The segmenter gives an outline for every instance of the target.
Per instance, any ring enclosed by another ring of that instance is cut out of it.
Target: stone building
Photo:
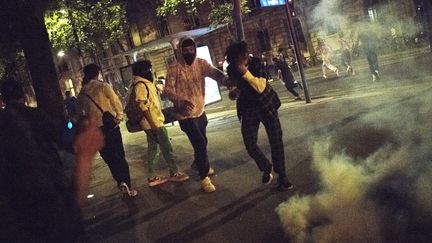
[[[420,10],[426,0],[311,0],[307,1],[295,1],[294,21],[302,53],[307,58],[314,55],[318,38],[325,39],[332,48],[337,51],[339,47],[337,42],[338,34],[342,32],[354,43],[356,38],[356,33],[363,28],[374,28],[383,42],[383,51],[387,50],[386,45],[392,37],[392,28],[399,38],[413,35],[424,29],[427,23],[422,18]],[[139,59],[149,59],[153,64],[153,70],[156,76],[165,76],[168,63],[175,59],[175,41],[183,35],[190,35],[196,39],[198,45],[205,45],[209,47],[212,63],[216,66],[224,60],[224,52],[226,48],[234,39],[233,35],[235,31],[231,25],[217,28],[209,28],[208,14],[210,10],[209,5],[200,9],[198,16],[192,16],[185,13],[165,18],[158,17],[153,13],[138,15],[130,21],[130,44],[126,39],[123,44],[116,43],[106,52],[101,64],[104,71],[106,80],[110,81],[122,97],[125,93],[131,76],[130,64]],[[264,54],[268,60],[275,56],[279,47],[286,49],[292,42],[288,29],[286,12],[284,6],[270,7],[260,7],[258,0],[250,0],[250,5],[252,12],[243,18],[245,38],[249,45],[251,54],[256,55]],[[66,89],[70,78],[78,92],[81,72],[80,66],[70,61],[70,75],[64,80]],[[133,6],[138,13],[143,9],[151,9],[147,6]],[[146,19],[139,19],[146,15]],[[128,45],[133,47],[127,50]]]

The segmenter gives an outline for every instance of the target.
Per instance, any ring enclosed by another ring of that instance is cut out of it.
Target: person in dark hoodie
[[[179,114],[179,124],[181,128],[187,135],[191,143],[194,150],[194,160],[193,165],[197,166],[201,182],[202,189],[206,192],[212,192],[216,190],[209,177],[207,177],[215,172],[210,166],[207,151],[207,142],[206,129],[208,122],[204,109],[205,103],[205,77],[209,77],[224,85],[228,85],[228,81],[224,73],[215,67],[211,66],[206,60],[196,57],[196,43],[191,37],[184,37],[179,40],[177,60],[170,65],[168,69],[165,87],[165,92],[167,96],[173,103],[175,108]]]
[[[272,92],[265,79],[261,75],[259,71],[247,55],[248,51],[246,42],[239,42],[231,45],[227,48],[226,54],[229,65],[227,69],[228,73],[230,79],[237,81],[237,88],[240,90],[237,102],[237,109],[239,117],[241,121],[241,131],[246,149],[248,153],[255,161],[259,169],[263,172],[262,179],[262,183],[266,185],[271,183],[273,177],[272,173],[273,169],[278,175],[278,184],[280,189],[289,189],[293,187],[286,175],[285,166],[284,147],[282,137],[282,130],[277,110],[280,106],[280,102],[276,94],[273,94],[274,99],[266,99],[262,97]],[[258,132],[260,123],[263,123],[270,143],[271,150],[272,164],[257,145]]]

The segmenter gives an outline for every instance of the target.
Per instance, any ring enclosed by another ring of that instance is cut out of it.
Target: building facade
[[[302,54],[306,59],[315,55],[318,39],[324,39],[336,52],[339,48],[338,37],[341,32],[353,44],[356,40],[357,33],[367,27],[376,31],[382,43],[382,52],[395,51],[390,48],[395,38],[404,45],[399,48],[404,48],[431,24],[426,21],[423,12],[424,0],[310,0],[308,1],[295,1],[294,15],[294,25],[300,44]],[[209,47],[213,65],[217,66],[224,61],[224,53],[227,46],[235,40],[234,36],[235,30],[233,26],[227,26],[209,29],[208,13],[211,11],[208,5],[200,9],[198,17],[185,13],[165,18],[157,17],[154,13],[140,16],[131,19],[130,40],[122,44],[116,43],[106,52],[100,63],[104,71],[106,80],[113,84],[120,96],[125,96],[131,74],[128,66],[138,59],[147,59],[153,62],[153,70],[158,77],[166,75],[167,65],[175,59],[175,39],[182,35],[192,34],[195,38],[198,45],[205,45]],[[276,56],[279,48],[286,49],[293,44],[288,29],[286,12],[284,6],[270,7],[260,7],[258,0],[250,0],[251,13],[243,18],[245,38],[249,45],[251,54],[256,56],[263,55],[270,61],[272,57]],[[67,89],[71,81],[76,91],[80,89],[81,70],[80,66],[69,61],[71,67],[61,86]],[[139,6],[135,6],[137,13],[141,12]],[[140,6],[147,9],[148,6]]]

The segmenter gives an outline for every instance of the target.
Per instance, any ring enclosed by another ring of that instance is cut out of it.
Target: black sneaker
[[[262,176],[262,183],[265,185],[269,185],[271,182],[273,178],[273,176],[271,172],[271,171],[269,172],[264,172]]]
[[[287,178],[288,177],[279,177],[278,180],[278,188],[282,190],[286,190],[294,188],[293,187],[293,186]]]

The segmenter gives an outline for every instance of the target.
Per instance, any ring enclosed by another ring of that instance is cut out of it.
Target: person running
[[[360,33],[359,32],[358,38],[357,45],[361,47],[365,53],[372,77],[372,80],[375,81],[380,80],[379,68],[378,57],[376,52],[378,45],[378,38],[376,34],[373,30],[365,30]]]
[[[318,53],[321,53],[323,63],[322,64],[323,79],[327,79],[327,68],[334,72],[335,72],[336,76],[339,77],[339,72],[338,68],[333,65],[332,65],[331,61],[332,53],[331,49],[322,39],[318,39]]]
[[[285,61],[282,62],[279,58],[274,58],[273,61],[275,66],[277,70],[278,76],[282,83],[291,94],[295,97],[295,100],[302,100],[301,96],[300,95],[295,89],[296,86],[303,87],[298,83],[296,82],[292,73]]]
[[[204,109],[205,103],[205,77],[209,77],[226,86],[228,82],[224,73],[215,67],[211,66],[206,60],[196,57],[196,45],[194,40],[190,37],[184,37],[179,40],[178,48],[179,54],[177,60],[168,67],[167,78],[165,86],[165,92],[179,114],[179,124],[182,131],[186,133],[191,143],[194,150],[194,159],[193,163],[197,168],[199,173],[201,186],[205,192],[214,192],[216,189],[208,175],[214,174],[214,170],[210,167],[207,151],[207,141],[206,129],[208,122]]]
[[[347,68],[346,70],[348,74],[355,75],[355,72],[352,67],[351,50],[351,48],[348,42],[344,37],[344,33],[340,32],[338,41],[340,45],[341,53],[342,64]]]
[[[259,169],[263,172],[262,179],[262,184],[270,184],[273,178],[272,171],[274,170],[278,175],[278,185],[280,189],[289,189],[293,187],[286,174],[285,167],[284,147],[282,137],[282,130],[281,125],[277,111],[280,105],[280,101],[275,92],[268,85],[265,78],[259,77],[259,71],[245,68],[248,64],[249,59],[247,55],[248,51],[247,45],[245,41],[231,44],[226,51],[227,60],[229,64],[228,69],[228,74],[231,79],[237,82],[236,86],[240,90],[237,102],[237,110],[241,124],[241,131],[243,139],[247,152],[255,161]],[[257,144],[258,132],[260,123],[263,123],[270,143],[271,150],[272,164],[266,157]]]
[[[99,77],[101,69],[95,64],[88,64],[83,68],[84,76],[81,91],[78,96],[78,101],[81,113],[82,116],[91,118],[97,121],[98,126],[102,129],[105,139],[105,144],[101,150],[99,151],[101,156],[108,166],[114,179],[115,179],[120,190],[127,196],[134,197],[138,194],[136,190],[131,187],[131,181],[130,177],[129,166],[126,160],[121,132],[119,125],[112,129],[104,126],[103,121],[103,114],[102,110],[110,112],[113,115],[115,115],[115,121],[118,125],[122,119],[123,113],[122,103],[109,84],[100,80]]]
[[[156,87],[153,83],[153,75],[151,70],[152,66],[150,61],[146,60],[142,60],[133,64],[132,71],[134,78],[133,88],[131,90],[133,96],[144,116],[140,123],[146,133],[148,145],[147,158],[148,179],[148,183],[150,187],[162,184],[168,181],[181,182],[188,180],[190,178],[184,173],[179,171],[175,162],[172,147],[167,129],[164,126],[164,117],[157,92]],[[154,166],[159,159],[159,151],[161,151],[166,162],[167,162],[169,169],[169,176],[157,175],[154,170]]]

